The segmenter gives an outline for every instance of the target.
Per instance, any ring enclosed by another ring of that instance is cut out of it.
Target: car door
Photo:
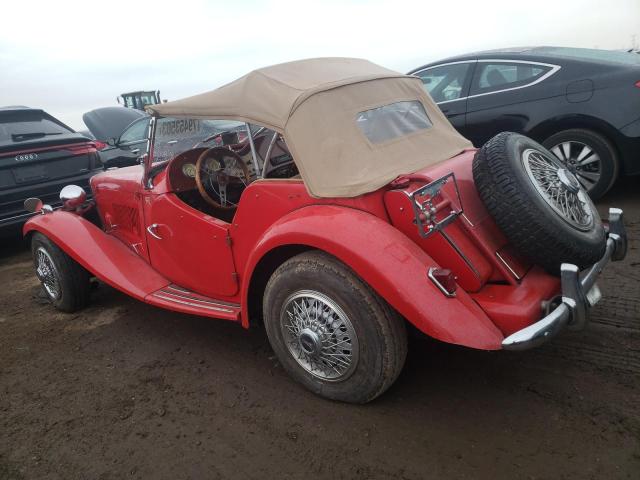
[[[427,91],[455,128],[464,135],[467,96],[476,60],[471,60],[431,66],[413,73],[421,79]]]
[[[183,202],[173,193],[165,193],[160,195],[148,194],[145,198],[145,217],[149,255],[152,266],[175,284],[205,296],[216,298],[233,296],[238,290],[238,281],[231,249],[230,224],[194,209]]]
[[[149,118],[142,118],[129,125],[111,147],[101,151],[101,157],[104,164],[108,167],[120,167],[134,165],[139,163],[139,157],[146,152]]]
[[[487,60],[479,59],[471,83],[467,104],[466,127],[467,136],[478,148],[494,135],[503,131],[526,132],[538,101],[565,93],[557,88],[557,83],[546,80],[561,68],[557,65],[535,62],[497,59]]]

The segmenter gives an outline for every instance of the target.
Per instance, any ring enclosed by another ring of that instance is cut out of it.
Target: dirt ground
[[[600,281],[604,298],[595,310],[588,330],[565,333],[538,350],[521,353],[473,351],[420,338],[412,339],[407,364],[397,383],[383,396],[367,406],[346,405],[319,399],[290,380],[276,361],[261,328],[247,331],[234,324],[173,313],[148,306],[103,285],[96,289],[91,307],[77,315],[60,314],[41,300],[27,249],[18,241],[0,244],[0,479],[85,479],[348,478],[426,479],[430,478],[591,479],[640,479],[640,178],[626,180],[599,205],[624,207],[631,240],[630,251],[624,264],[611,264]]]

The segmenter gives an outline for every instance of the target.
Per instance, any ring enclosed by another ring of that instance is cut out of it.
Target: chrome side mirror
[[[64,210],[74,210],[81,206],[86,200],[87,195],[83,188],[76,185],[67,185],[61,190],[60,195],[60,199],[62,202]]]

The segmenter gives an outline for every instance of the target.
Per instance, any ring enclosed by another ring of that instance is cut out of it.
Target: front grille
[[[118,204],[113,204],[114,223],[122,230],[128,230],[139,236],[141,235],[140,228],[139,218],[137,209],[126,205]]]

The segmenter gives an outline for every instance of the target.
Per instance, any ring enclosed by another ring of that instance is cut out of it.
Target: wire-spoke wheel
[[[60,282],[60,275],[50,255],[44,247],[40,246],[35,251],[36,274],[50,300],[54,301],[59,298],[61,293]]]
[[[618,176],[619,170],[619,164],[617,151],[610,141],[602,135],[594,131],[583,129],[569,129],[557,133],[544,140],[543,144],[555,157],[559,159],[567,170],[573,174],[583,188],[592,199],[601,198],[613,185]]]
[[[555,159],[538,150],[529,148],[522,153],[522,161],[532,183],[542,197],[560,217],[575,227],[584,231],[589,230],[593,223],[593,213],[595,209],[590,199],[582,188],[580,183],[574,174]]]
[[[300,366],[313,375],[325,380],[338,381],[345,379],[353,372],[358,360],[358,343],[355,331],[348,317],[336,303],[326,296],[318,292],[310,290],[304,290],[295,293],[285,300],[280,318],[282,333],[289,350]]]
[[[90,293],[90,276],[87,271],[70,257],[48,238],[37,231],[33,236],[31,241],[33,258],[36,275],[40,281],[43,289],[51,303],[59,310],[66,312],[74,312],[85,306],[89,299]]]
[[[554,154],[533,140],[520,134],[504,132],[490,139],[477,153],[473,161],[473,177],[478,192],[488,210],[513,247],[532,262],[541,266],[551,273],[559,275],[561,263],[572,263],[583,269],[602,258],[605,248],[605,235],[601,220],[593,203],[576,177]]]
[[[401,371],[407,352],[407,341],[404,320],[360,278],[340,261],[324,252],[313,250],[292,257],[279,266],[268,280],[263,299],[264,322],[269,341],[281,364],[292,377],[313,392],[326,398],[354,403],[364,403],[373,399],[390,387]]]

